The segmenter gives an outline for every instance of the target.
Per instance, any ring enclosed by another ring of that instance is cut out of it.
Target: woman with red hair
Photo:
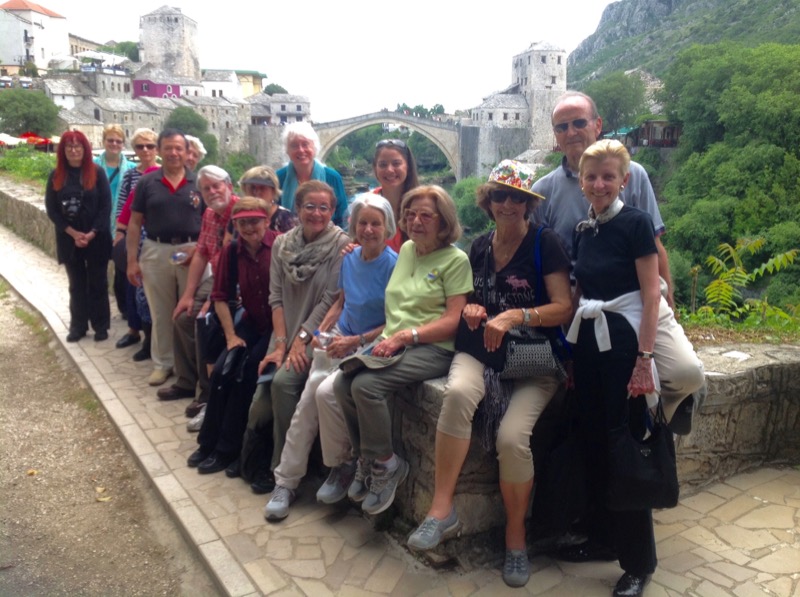
[[[55,226],[58,262],[64,264],[68,275],[70,299],[70,323],[67,342],[75,342],[85,336],[90,322],[95,333],[95,341],[107,340],[110,323],[110,313],[107,268],[111,253],[110,215],[111,195],[108,179],[103,169],[92,162],[92,146],[85,135],[78,131],[68,131],[62,135],[57,151],[57,166],[49,176],[46,188],[45,203],[47,214]]]

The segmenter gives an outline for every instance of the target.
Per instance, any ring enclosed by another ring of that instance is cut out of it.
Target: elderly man
[[[661,305],[654,351],[666,413],[675,432],[688,433],[691,427],[692,400],[687,400],[705,384],[703,367],[682,329],[674,320],[670,311],[674,304],[668,257],[660,238],[665,229],[647,173],[638,163],[630,162],[630,180],[620,194],[620,199],[626,204],[637,208],[650,214],[655,228],[659,270],[668,305]],[[586,149],[596,141],[602,130],[602,122],[594,102],[589,96],[578,92],[568,92],[559,98],[552,114],[552,125],[557,142],[564,154],[561,165],[535,183],[532,190],[546,197],[534,217],[555,229],[571,256],[573,235],[576,225],[587,217],[589,205],[581,190],[578,176],[580,159]],[[591,542],[560,549],[559,558],[571,561],[585,561],[599,559],[614,559],[615,555],[613,549]]]
[[[143,175],[136,187],[127,237],[128,263],[127,274],[131,283],[138,286],[143,284],[152,315],[153,333],[151,352],[155,367],[148,380],[149,385],[160,386],[173,374],[173,328],[172,315],[178,300],[186,288],[189,268],[201,227],[201,220],[205,205],[195,185],[195,175],[184,166],[188,145],[184,134],[175,129],[166,129],[159,135],[157,143],[163,166],[157,170]],[[142,222],[146,222],[147,234],[137,261]]]
[[[209,385],[209,375],[195,338],[195,319],[205,316],[211,305],[209,298],[213,285],[213,279],[226,230],[229,224],[233,207],[238,198],[234,195],[231,179],[227,172],[218,166],[210,165],[202,168],[197,174],[197,185],[207,208],[203,214],[200,232],[194,255],[189,266],[186,287],[173,312],[174,328],[174,362],[177,381],[170,387],[159,389],[157,395],[160,400],[167,400],[194,397],[196,385],[199,381],[200,395],[186,409],[187,416],[195,416],[208,399]]]

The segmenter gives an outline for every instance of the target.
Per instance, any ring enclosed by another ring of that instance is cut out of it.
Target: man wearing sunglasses
[[[666,413],[674,433],[686,434],[690,432],[695,392],[700,394],[705,383],[703,366],[669,312],[675,306],[667,253],[660,239],[665,229],[647,173],[638,163],[630,161],[630,178],[618,196],[625,204],[647,212],[652,218],[655,229],[659,273],[666,287],[667,305],[659,315],[655,352],[655,362],[659,375]],[[552,113],[553,130],[559,147],[564,155],[561,166],[539,180],[533,185],[532,190],[546,197],[532,218],[553,228],[562,240],[569,255],[572,255],[573,233],[578,223],[586,219],[589,203],[582,193],[578,176],[580,159],[586,149],[598,139],[602,130],[602,120],[593,99],[583,93],[570,91],[560,97]],[[568,547],[558,551],[560,559],[577,562],[615,558],[614,551],[598,544],[588,543]]]

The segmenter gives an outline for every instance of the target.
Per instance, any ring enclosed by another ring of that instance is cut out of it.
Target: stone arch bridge
[[[454,124],[387,111],[382,111],[325,123],[315,123],[314,128],[320,137],[321,149],[319,159],[325,162],[327,156],[337,143],[349,134],[371,125],[389,122],[402,123],[412,130],[421,134],[435,144],[445,156],[457,179],[461,179],[463,167],[461,155],[460,132],[461,127]]]

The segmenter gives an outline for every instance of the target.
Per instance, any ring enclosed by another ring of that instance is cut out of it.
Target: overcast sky
[[[351,0],[306,0],[302,2],[258,2],[235,0],[184,3],[168,2],[198,23],[201,68],[221,68],[260,71],[290,92],[310,97],[313,121],[322,122],[395,107],[399,103],[433,105],[440,102],[448,112],[475,107],[487,95],[511,84],[511,59],[534,42],[545,41],[562,46],[568,53],[595,30],[608,0],[514,0],[480,3],[409,0],[389,3]],[[164,2],[139,1],[39,0],[39,4],[68,18],[70,32],[93,41],[139,41],[139,17],[163,6]]]

